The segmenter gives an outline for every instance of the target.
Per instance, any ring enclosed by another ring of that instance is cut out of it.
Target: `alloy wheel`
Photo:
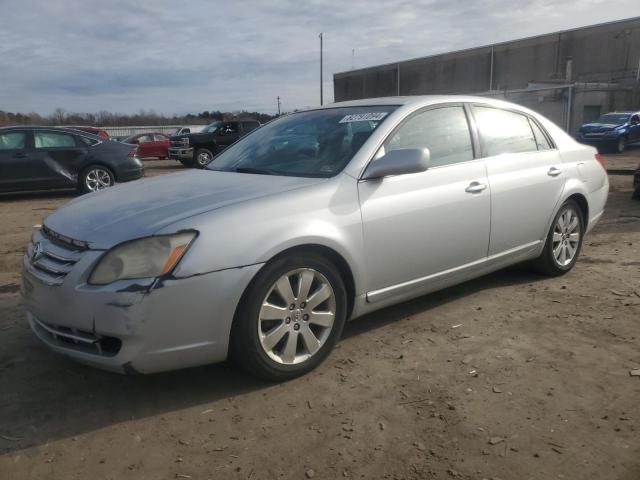
[[[578,214],[573,208],[567,208],[557,219],[554,229],[552,242],[553,257],[558,265],[564,267],[571,264],[577,252],[580,240],[580,222]]]
[[[101,190],[108,187],[112,186],[113,182],[111,174],[103,168],[93,168],[86,174],[85,179],[85,184],[88,190],[93,192]]]
[[[212,158],[212,156],[207,152],[200,152],[197,156],[197,161],[199,165],[203,167],[207,165],[211,162]]]
[[[336,310],[336,297],[332,286],[323,274],[311,268],[301,268],[289,272],[283,275],[272,285],[264,299],[259,312],[258,325],[258,335],[262,349],[271,359],[280,364],[292,365],[304,362],[317,353],[328,339],[334,325]]]

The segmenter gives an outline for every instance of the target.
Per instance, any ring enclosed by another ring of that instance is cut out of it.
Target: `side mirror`
[[[430,153],[428,148],[422,149],[402,149],[392,150],[376,160],[372,161],[364,172],[363,179],[375,179],[393,175],[399,175],[423,172],[429,168],[430,164]]]

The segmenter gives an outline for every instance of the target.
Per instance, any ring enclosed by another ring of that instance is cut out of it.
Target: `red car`
[[[138,145],[138,156],[141,158],[157,157],[161,159],[165,159],[169,156],[167,151],[170,145],[169,136],[162,133],[152,132],[133,135],[121,141],[124,143]]]
[[[65,127],[67,128],[71,128],[76,130],[80,130],[97,136],[103,139],[109,139],[110,137],[108,133],[103,129],[98,127],[84,126],[75,126],[71,127]]]

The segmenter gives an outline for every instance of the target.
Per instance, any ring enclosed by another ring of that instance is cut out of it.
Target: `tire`
[[[618,139],[615,147],[614,148],[616,153],[621,154],[625,152],[627,144],[627,138],[623,136]]]
[[[581,250],[585,230],[583,214],[578,204],[572,200],[568,200],[563,204],[554,218],[546,239],[545,246],[541,255],[533,262],[533,266],[541,273],[551,276],[557,276],[564,275],[572,269],[576,262]],[[578,237],[574,242],[572,240],[574,233],[578,233]],[[574,217],[578,222],[573,228]]]
[[[88,193],[98,191],[113,186],[115,183],[115,176],[109,168],[102,165],[90,165],[82,171],[79,177],[79,189],[84,193]]]
[[[211,150],[204,148],[199,148],[195,153],[193,159],[193,163],[196,168],[204,168],[213,160],[214,156],[213,152]]]
[[[232,329],[230,341],[230,358],[251,374],[266,381],[284,381],[303,375],[312,370],[325,360],[341,336],[346,317],[347,301],[345,286],[337,268],[323,257],[312,253],[298,253],[270,261],[261,269],[243,295],[237,310]],[[288,300],[280,292],[280,285],[285,286],[287,281],[291,289]],[[318,302],[328,292],[330,296],[325,300]],[[301,294],[300,288],[307,291],[307,295]],[[334,315],[330,326],[331,311]],[[304,284],[310,285],[305,289]]]

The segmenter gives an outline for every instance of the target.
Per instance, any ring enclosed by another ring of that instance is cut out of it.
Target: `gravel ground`
[[[151,376],[120,376],[81,366],[48,351],[29,333],[19,299],[19,263],[33,225],[71,197],[66,194],[0,197],[0,479],[176,479],[384,478],[395,479],[453,478],[464,479],[640,479],[640,378],[628,374],[640,365],[640,202],[630,201],[631,177],[614,175],[607,214],[586,241],[580,261],[569,275],[552,279],[538,276],[522,268],[513,268],[368,315],[349,324],[337,349],[319,369],[304,377],[278,386],[258,382],[228,363]],[[623,156],[606,158],[610,168],[633,166],[640,161],[640,149]],[[172,161],[146,162],[148,176],[178,170]]]

